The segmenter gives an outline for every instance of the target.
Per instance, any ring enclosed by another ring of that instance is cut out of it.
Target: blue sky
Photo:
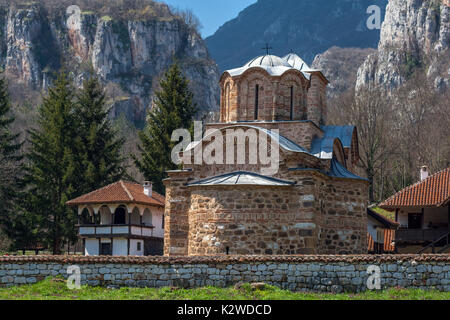
[[[222,25],[226,22],[238,16],[238,13],[250,5],[256,2],[258,0],[163,0],[163,2],[175,7],[182,9],[190,9],[200,20],[203,26],[201,31],[203,38],[211,35]]]

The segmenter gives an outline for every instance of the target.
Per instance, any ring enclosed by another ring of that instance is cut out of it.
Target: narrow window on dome
[[[225,121],[227,121],[229,120],[230,106],[230,86],[229,82],[226,86],[225,93]]]
[[[256,120],[258,119],[259,99],[259,86],[260,85],[256,84],[255,89],[255,102],[254,119]]]
[[[294,106],[294,88],[292,85],[290,88],[290,120],[293,120]]]

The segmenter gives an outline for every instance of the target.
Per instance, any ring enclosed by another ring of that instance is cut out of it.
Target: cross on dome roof
[[[269,55],[269,50],[274,48],[270,47],[268,43],[265,44],[267,45],[263,48],[261,49],[266,50],[266,55]]]

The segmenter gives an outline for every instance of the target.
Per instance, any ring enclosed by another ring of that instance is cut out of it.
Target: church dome
[[[305,71],[310,70],[310,68],[298,55],[294,53],[290,53],[281,59],[290,65],[294,68],[301,71]]]
[[[265,55],[257,57],[251,60],[246,64],[243,66],[247,68],[256,67],[285,67],[292,68],[292,66],[287,62],[281,58],[277,56],[273,55]]]
[[[289,70],[291,70],[294,68],[292,66],[281,58],[277,56],[273,55],[264,55],[253,59],[248,62],[243,66],[239,68],[228,70],[226,71],[232,76],[238,76],[242,74],[246,71],[253,68],[260,68],[265,70],[269,75],[274,76],[280,76]]]

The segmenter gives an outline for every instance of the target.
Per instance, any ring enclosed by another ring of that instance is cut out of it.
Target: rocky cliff
[[[276,0],[259,0],[241,12],[238,17],[226,23],[213,35],[205,39],[212,56],[217,62],[221,70],[237,67],[242,65],[252,58],[265,53],[262,49],[267,41],[272,48],[271,52],[277,55],[284,55],[292,50],[300,55],[307,63],[311,63],[316,55],[327,50],[332,46],[366,48],[370,47],[374,48],[378,45],[380,29],[369,30],[366,23],[370,16],[367,11],[371,5],[379,5],[382,17],[388,0]]]
[[[449,45],[450,41],[450,9],[448,0],[390,0],[386,10],[386,15],[382,26],[380,40],[377,53],[370,55],[359,69],[357,79],[357,88],[367,84],[374,83],[392,89],[402,85],[416,71],[425,72],[437,89],[444,90],[448,88],[450,72]]]
[[[323,53],[316,55],[311,67],[322,70],[324,74],[330,82],[327,88],[327,93],[330,98],[336,97],[351,88],[354,88],[356,83],[356,77],[358,69],[368,56],[376,52],[376,50],[372,48],[360,49],[362,48],[346,48],[332,47]]]
[[[79,85],[83,78],[92,68],[104,82],[112,105],[112,116],[118,116],[123,113],[136,124],[142,125],[147,108],[151,106],[152,94],[158,85],[158,80],[174,59],[178,60],[186,76],[190,79],[196,102],[202,111],[214,110],[218,108],[218,69],[215,63],[210,57],[203,41],[199,34],[179,17],[170,12],[166,5],[147,0],[139,1],[137,8],[117,8],[117,13],[112,5],[107,7],[108,12],[100,10],[102,1],[69,1],[80,6],[68,6],[61,2],[26,2],[15,1],[11,4],[3,4],[0,9],[0,48],[1,54],[0,63],[11,81],[24,84],[32,90],[45,89],[54,76],[54,72],[63,66],[72,72]]]

